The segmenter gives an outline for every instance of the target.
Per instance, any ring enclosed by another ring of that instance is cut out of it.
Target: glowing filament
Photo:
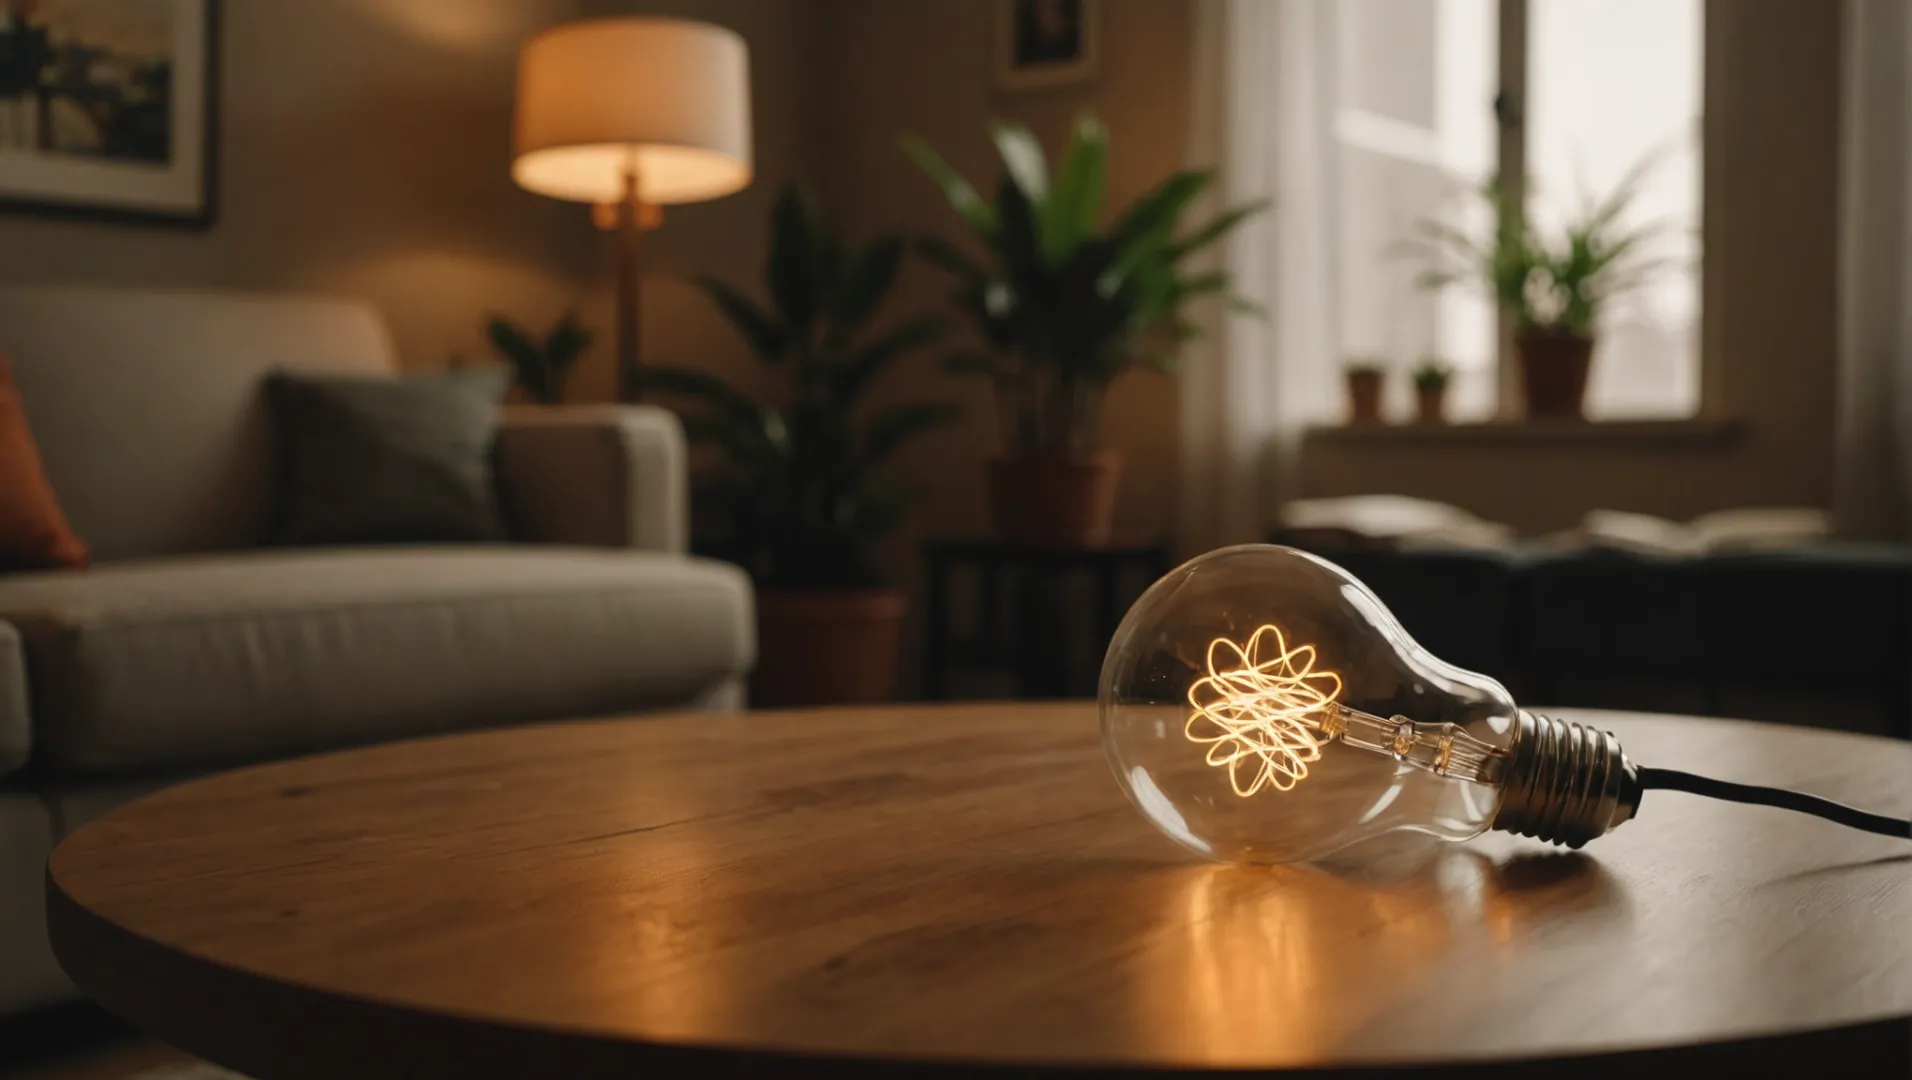
[[[1213,640],[1206,653],[1207,675],[1191,685],[1188,696],[1192,710],[1184,729],[1189,741],[1207,745],[1206,763],[1227,770],[1235,793],[1247,798],[1267,786],[1287,792],[1308,775],[1308,763],[1318,760],[1326,735],[1320,730],[1343,687],[1339,675],[1329,671],[1315,672],[1316,652],[1314,645],[1289,646],[1277,625],[1260,625],[1243,647],[1224,637]]]

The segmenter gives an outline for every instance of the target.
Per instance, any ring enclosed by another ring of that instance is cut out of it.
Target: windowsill
[[[1581,421],[1496,420],[1442,424],[1407,423],[1359,425],[1349,424],[1312,426],[1305,432],[1305,441],[1330,444],[1416,443],[1455,444],[1535,444],[1584,443],[1687,445],[1716,445],[1731,442],[1744,428],[1735,417]]]

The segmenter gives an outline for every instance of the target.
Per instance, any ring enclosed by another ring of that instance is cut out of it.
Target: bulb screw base
[[[1504,767],[1502,803],[1491,827],[1576,849],[1632,818],[1643,794],[1638,771],[1611,733],[1582,725],[1521,712]]]

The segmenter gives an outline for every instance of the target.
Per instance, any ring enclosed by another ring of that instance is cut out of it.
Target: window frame
[[[1720,357],[1721,277],[1707,270],[1716,249],[1716,226],[1722,175],[1719,159],[1725,46],[1722,31],[1726,21],[1718,7],[1727,0],[1703,0],[1701,6],[1700,185],[1698,273],[1699,308],[1697,353],[1699,388],[1697,409],[1688,417],[1669,417],[1655,422],[1716,421],[1725,418],[1724,373]],[[1495,171],[1504,194],[1518,205],[1526,204],[1528,60],[1531,42],[1529,0],[1498,0],[1496,39],[1498,62],[1494,111],[1497,132]],[[1521,420],[1518,364],[1505,329],[1496,341],[1494,424]],[[1591,419],[1591,423],[1638,424],[1636,418],[1614,418],[1609,420]]]

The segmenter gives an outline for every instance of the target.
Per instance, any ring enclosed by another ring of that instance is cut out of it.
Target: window
[[[1369,359],[1401,372],[1423,358],[1438,358],[1457,368],[1450,403],[1456,417],[1481,420],[1499,412],[1503,345],[1491,301],[1477,291],[1422,292],[1413,283],[1419,267],[1398,249],[1420,219],[1438,219],[1486,234],[1490,215],[1478,192],[1497,174],[1523,178],[1528,213],[1537,228],[1549,232],[1588,199],[1604,196],[1641,162],[1650,160],[1627,220],[1671,226],[1658,251],[1670,262],[1649,284],[1609,303],[1602,314],[1588,413],[1598,418],[1691,416],[1699,406],[1699,121],[1701,101],[1701,0],[1341,0],[1333,6],[1335,47],[1333,130],[1336,146],[1340,353],[1348,360]]]

